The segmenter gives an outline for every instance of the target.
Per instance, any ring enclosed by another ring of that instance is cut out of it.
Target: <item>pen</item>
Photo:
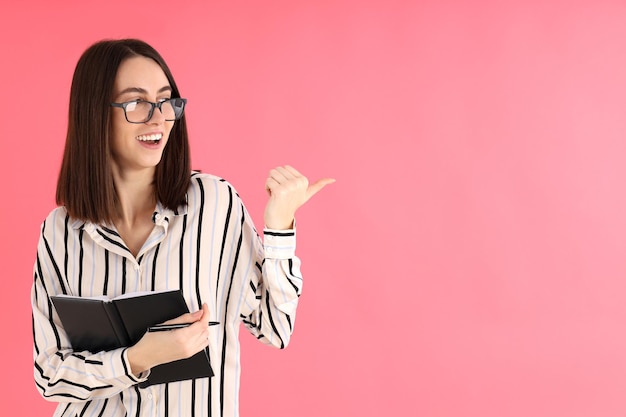
[[[152,326],[148,328],[148,332],[153,332],[166,331],[178,329],[187,327],[192,323],[182,323],[178,324],[163,324]],[[219,325],[220,323],[215,321],[211,321],[207,324],[210,326]]]

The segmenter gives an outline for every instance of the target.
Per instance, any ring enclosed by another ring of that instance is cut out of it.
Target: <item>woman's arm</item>
[[[277,230],[264,229],[264,246],[255,232],[252,238],[257,258],[254,263],[254,267],[242,314],[243,323],[253,335],[263,342],[282,349],[288,345],[294,327],[297,305],[302,289],[302,277],[300,271],[300,260],[295,255],[295,229],[275,231]]]
[[[298,209],[325,186],[333,182],[332,178],[324,178],[312,184],[292,166],[282,166],[271,170],[266,181],[266,189],[269,196],[264,215],[265,226],[263,244],[256,234],[244,233],[250,240],[257,258],[255,263],[256,269],[252,275],[243,321],[247,328],[259,339],[280,348],[286,347],[292,334],[298,300],[302,289],[302,277],[300,271],[300,261],[295,255],[296,238],[295,233],[295,214]],[[251,224],[247,228],[255,230]]]
[[[46,400],[61,402],[72,402],[112,396],[129,387],[143,380],[132,375],[127,356],[127,347],[104,352],[76,352],[72,350],[69,340],[51,303],[50,296],[68,292],[68,286],[64,271],[70,259],[65,260],[63,239],[66,220],[61,212],[57,211],[43,223],[34,268],[34,280],[31,292],[32,317],[34,344],[34,377],[37,388]]]

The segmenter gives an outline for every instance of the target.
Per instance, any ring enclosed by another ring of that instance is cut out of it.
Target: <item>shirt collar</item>
[[[179,206],[176,210],[172,210],[164,207],[160,202],[158,202],[153,213],[152,219],[155,224],[160,225],[165,221],[169,222],[170,217],[181,216],[186,215],[188,210],[188,206],[186,203]],[[70,224],[73,229],[79,229],[83,227],[94,228],[99,226],[103,226],[107,227],[107,224],[97,225],[91,222],[78,219],[73,219]]]

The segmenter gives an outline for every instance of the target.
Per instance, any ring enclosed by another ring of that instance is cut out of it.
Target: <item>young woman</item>
[[[295,255],[294,214],[299,207],[333,179],[324,178],[311,185],[296,169],[288,166],[272,168],[265,183],[269,196],[264,216],[263,243],[236,191],[229,183],[215,176],[191,171],[184,109],[186,105],[164,60],[151,46],[135,39],[100,41],[86,50],[76,66],[71,88],[68,133],[57,189],[58,205],[43,222],[35,266],[32,296],[34,342],[34,378],[42,397],[59,403],[54,416],[238,416],[239,362],[238,330],[240,322],[262,342],[284,349],[293,330],[297,301],[301,291],[300,261]],[[134,345],[108,351],[94,352],[73,350],[49,297],[63,293],[86,297],[100,295],[114,296],[135,291],[159,291],[180,288],[191,312],[168,322],[191,324],[187,327],[171,331],[147,333]],[[140,388],[138,383],[145,381],[153,366],[189,357],[207,347],[215,376]],[[221,323],[208,327],[209,320]]]

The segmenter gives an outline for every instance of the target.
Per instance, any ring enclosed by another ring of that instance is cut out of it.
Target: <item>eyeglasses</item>
[[[152,117],[155,108],[159,109],[165,118],[166,121],[174,121],[179,119],[182,117],[187,100],[183,98],[170,98],[157,102],[151,102],[142,100],[138,100],[121,103],[110,103],[112,107],[116,107],[123,108],[126,120],[131,123],[144,123],[149,121]]]

